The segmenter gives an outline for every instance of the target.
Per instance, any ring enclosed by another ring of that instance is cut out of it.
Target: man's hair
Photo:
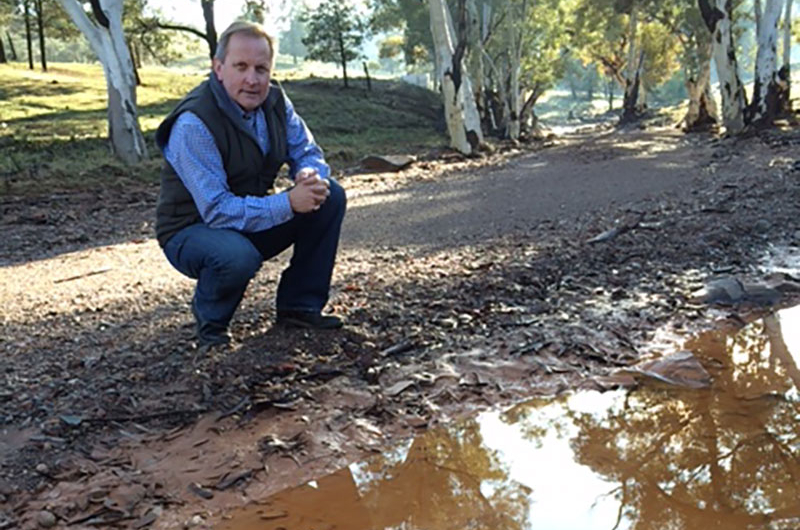
[[[271,58],[271,67],[274,67],[276,56],[276,41],[275,37],[271,35],[260,25],[247,21],[240,20],[234,22],[223,32],[219,38],[214,58],[224,63],[230,38],[233,34],[242,34],[247,36],[266,39],[269,46]]]

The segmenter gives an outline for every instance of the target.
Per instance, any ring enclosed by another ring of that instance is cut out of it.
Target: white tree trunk
[[[508,137],[514,140],[519,139],[521,127],[520,120],[521,109],[520,78],[520,65],[516,58],[512,58],[512,64],[509,65],[511,72],[509,100],[509,108]]]
[[[483,34],[482,30],[481,17],[475,0],[467,0],[467,7],[469,15],[469,19],[470,33],[473,39],[473,47],[470,53],[470,78],[475,80],[474,92],[473,97],[482,124],[486,117],[486,111],[483,107],[484,99],[484,76],[483,53]]]
[[[477,104],[473,96],[474,92],[471,79],[466,68],[462,57],[462,61],[459,65],[455,65],[451,59],[452,69],[458,67],[461,73],[461,85],[463,85],[463,91],[465,118],[467,129],[467,135],[471,138],[470,142],[477,145],[483,142],[483,137],[479,111],[478,113]],[[451,43],[454,43],[457,36],[446,0],[442,0],[443,6]]]
[[[729,0],[712,0],[707,4],[710,9],[704,15],[706,23],[712,33],[713,51],[714,60],[719,78],[722,103],[722,115],[723,123],[728,134],[736,134],[742,131],[745,125],[744,116],[746,101],[744,89],[739,77],[732,31],[732,25],[731,14],[728,10]]]
[[[783,43],[783,66],[787,68],[787,76],[790,69],[792,37],[792,12],[793,0],[787,0],[786,3],[784,18],[784,23],[783,30],[784,28]]]
[[[626,92],[630,92],[633,87],[637,69],[636,52],[636,39],[638,28],[638,13],[636,0],[634,0],[631,6],[631,12],[629,21],[628,36],[629,41],[628,46],[628,54],[626,68]],[[633,95],[629,93],[628,96],[630,97]]]
[[[785,9],[783,33],[783,56],[782,65],[779,71],[780,97],[779,98],[779,112],[784,113],[791,113],[791,58],[792,36],[792,12],[793,0],[787,0]]]
[[[502,105],[502,113],[500,121],[498,121],[491,106],[488,110],[494,129],[500,131],[507,131],[508,115],[510,111],[508,104],[508,99],[506,93],[506,89],[504,81],[505,77],[503,71],[496,65],[494,61],[485,49],[483,51],[485,61],[492,73],[497,84],[498,99]]]
[[[521,129],[522,97],[520,83],[523,30],[519,27],[527,17],[527,0],[522,0],[519,13],[510,12],[507,19],[508,25],[509,53],[510,87],[509,96],[509,118],[507,132],[509,138],[515,140],[519,138]]]
[[[78,0],[57,0],[86,37],[102,65],[107,83],[109,136],[112,150],[125,164],[136,164],[147,156],[146,145],[138,121],[136,101],[136,83],[133,64],[124,36],[122,25],[123,0],[97,0],[102,11],[98,15],[105,20],[92,21],[84,10],[83,3]]]
[[[771,122],[777,112],[778,82],[777,59],[778,24],[783,8],[783,0],[767,0],[765,11],[756,17],[759,22],[757,33],[758,48],[756,62],[754,91],[751,104],[752,112],[751,120],[755,123]],[[756,5],[756,10],[761,6]]]
[[[711,65],[711,43],[709,42],[705,48],[698,51],[699,60],[694,75],[687,75],[686,86],[689,97],[689,104],[686,116],[684,118],[685,129],[689,131],[694,130],[703,130],[715,125],[718,120],[718,111],[716,103],[711,93],[710,77]]]
[[[449,19],[449,11],[444,0],[429,0],[431,29],[438,61],[441,66],[441,84],[445,108],[445,116],[452,147],[463,154],[474,154],[483,139],[478,114],[467,73],[462,64],[454,65],[454,49],[452,24]]]

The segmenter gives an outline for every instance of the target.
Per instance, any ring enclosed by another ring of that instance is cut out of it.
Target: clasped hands
[[[292,210],[296,213],[306,213],[318,210],[330,194],[329,188],[330,184],[328,180],[320,178],[316,169],[310,168],[303,168],[296,173],[295,180],[295,184],[289,192],[289,199]]]

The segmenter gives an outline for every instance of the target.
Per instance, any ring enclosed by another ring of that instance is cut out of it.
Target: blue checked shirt
[[[168,142],[164,149],[164,155],[192,196],[203,220],[209,227],[232,229],[243,232],[256,232],[266,230],[292,219],[293,215],[287,192],[260,197],[252,196],[241,197],[233,194],[229,188],[221,156],[211,133],[197,115],[188,111],[181,114],[173,125]],[[290,100],[286,96],[287,138],[290,172],[292,180],[301,168],[315,168],[321,178],[328,178],[331,170],[324,160],[323,152],[315,142],[312,134],[300,116],[296,113]],[[270,148],[266,121],[262,108],[252,112],[245,112],[229,98],[229,102],[252,128],[262,152],[266,154]]]

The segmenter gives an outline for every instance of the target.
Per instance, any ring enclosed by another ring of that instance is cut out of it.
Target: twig
[[[586,241],[586,243],[591,244],[608,241],[622,234],[638,227],[642,221],[643,215],[640,215],[635,221],[629,221],[604,232]]]
[[[233,415],[243,410],[252,405],[251,400],[249,396],[246,396],[240,400],[240,402],[230,409],[222,413],[215,421],[220,421],[225,418]]]
[[[105,273],[114,269],[110,268],[106,268],[98,270],[62,279],[54,280],[54,283],[62,283],[84,278]]]
[[[162,418],[173,416],[199,414],[207,412],[209,409],[202,408],[198,409],[186,409],[170,411],[134,416],[127,416],[100,418],[87,418],[81,421],[86,422],[97,423],[128,422],[132,421],[136,422]]]
[[[381,351],[379,354],[380,357],[387,357],[404,353],[412,349],[416,346],[416,342],[412,340],[408,341],[404,341],[389,347]]]

